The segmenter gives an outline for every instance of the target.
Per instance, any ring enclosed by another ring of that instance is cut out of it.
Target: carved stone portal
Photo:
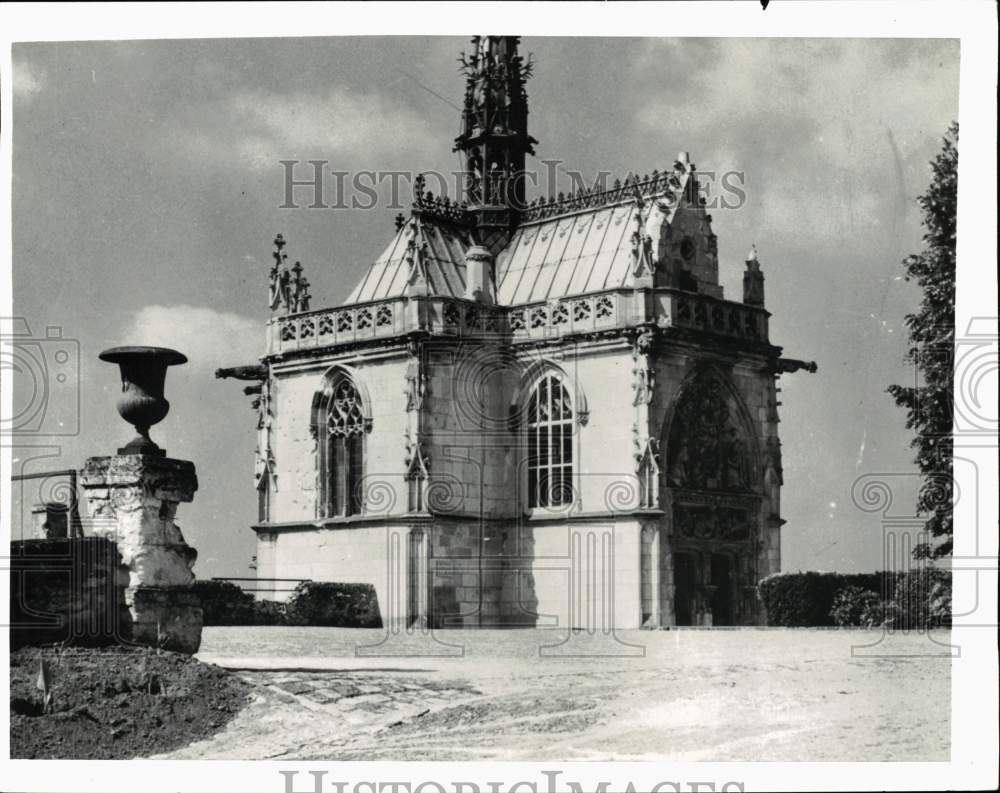
[[[666,453],[666,482],[670,495],[673,551],[675,620],[677,625],[724,625],[753,623],[756,619],[752,588],[756,580],[755,559],[761,501],[759,475],[753,460],[751,436],[737,401],[723,375],[712,369],[703,371],[682,390],[670,425]]]
[[[689,385],[682,394],[671,423],[668,448],[667,482],[669,486],[701,490],[745,491],[750,489],[751,464],[749,450],[745,435],[731,405],[727,387],[715,372],[706,372]]]
[[[702,540],[717,540],[727,542],[749,541],[752,535],[752,519],[747,510],[735,508],[717,508],[676,504],[673,511],[675,532],[679,537]]]

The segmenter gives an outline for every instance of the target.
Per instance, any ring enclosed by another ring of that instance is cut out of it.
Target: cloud
[[[798,226],[811,242],[833,243],[846,231],[876,237],[887,233],[886,214],[917,213],[912,199],[927,184],[926,162],[933,156],[950,121],[957,115],[958,42],[852,39],[776,40],[733,39],[702,42],[693,47],[648,40],[636,64],[636,84],[647,86],[635,112],[638,127],[659,134],[672,129],[690,141],[691,156],[700,167],[746,171],[749,219],[753,226]],[[656,74],[677,75],[669,80],[656,80]]]
[[[184,305],[150,305],[136,312],[125,331],[120,344],[161,346],[177,349],[188,357],[190,366],[203,370],[254,362],[262,354],[265,344],[265,328],[261,322],[234,313],[220,312],[208,307]]]
[[[43,89],[45,84],[45,75],[23,60],[14,60],[13,65],[13,75],[12,86],[14,95],[20,98],[29,98]]]
[[[241,166],[257,171],[273,168],[283,159],[329,159],[334,169],[338,160],[364,161],[371,168],[381,167],[405,150],[408,160],[435,153],[441,143],[428,127],[426,120],[414,111],[389,100],[372,91],[359,94],[335,85],[322,93],[296,92],[281,94],[244,90],[227,99],[221,107],[206,111],[204,118],[218,115],[219,120],[207,129],[202,120],[197,134],[181,130],[180,139],[193,153],[231,163],[234,156]]]

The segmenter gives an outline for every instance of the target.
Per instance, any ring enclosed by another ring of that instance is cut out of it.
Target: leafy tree
[[[942,150],[931,164],[933,177],[927,192],[917,200],[923,210],[924,250],[905,259],[906,281],[914,280],[922,288],[923,296],[917,312],[906,316],[910,345],[907,357],[919,374],[919,382],[914,386],[891,385],[888,390],[898,405],[908,411],[907,428],[917,431],[912,444],[923,479],[917,502],[918,512],[929,515],[926,528],[935,541],[920,544],[913,550],[916,558],[940,558],[951,554],[953,545],[953,520],[952,515],[954,330],[955,312],[957,172],[958,124],[953,122],[944,138]]]

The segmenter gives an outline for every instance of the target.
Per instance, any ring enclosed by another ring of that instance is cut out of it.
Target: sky
[[[457,60],[468,40],[449,37],[344,37],[15,44],[13,55],[13,298],[27,348],[48,367],[44,377],[15,376],[14,415],[31,417],[12,454],[22,472],[80,467],[87,456],[110,454],[132,436],[114,408],[120,381],[114,367],[97,359],[100,350],[120,344],[152,343],[184,351],[190,362],[167,373],[168,416],[151,434],[171,456],[195,461],[201,486],[193,503],[180,506],[176,521],[199,552],[198,577],[251,575],[256,501],[252,476],[256,418],[240,382],[213,379],[216,367],[252,363],[263,353],[271,241],[280,231],[313,285],[313,308],[340,304],[392,235],[395,209],[385,188],[372,209],[308,209],[305,192],[297,209],[285,208],[284,160],[325,160],[328,171],[453,171],[463,85]],[[626,39],[525,37],[521,47],[536,63],[528,88],[530,133],[539,140],[535,162],[558,159],[564,172],[625,174],[669,168],[680,151],[688,151],[700,171],[743,172],[746,200],[738,208],[712,210],[726,297],[740,300],[745,253],[756,243],[765,278],[772,340],[790,357],[818,361],[819,371],[781,377],[783,570],[871,570],[894,565],[883,556],[883,515],[857,506],[858,480],[888,482],[893,518],[912,516],[918,480],[905,419],[885,390],[890,383],[912,383],[903,318],[919,302],[919,291],[903,278],[902,258],[921,249],[919,197],[947,127],[958,115],[958,42],[944,39]],[[15,493],[15,537],[18,517],[56,486],[49,482]]]

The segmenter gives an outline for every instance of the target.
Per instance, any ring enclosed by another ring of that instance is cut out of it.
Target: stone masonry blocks
[[[118,455],[88,458],[80,476],[91,517],[106,519],[94,521],[95,536],[104,536],[115,542],[121,557],[121,563],[129,578],[124,598],[131,615],[133,641],[188,653],[195,653],[200,645],[202,621],[201,609],[191,587],[194,581],[193,566],[198,553],[186,543],[174,519],[178,502],[191,502],[198,485],[194,465],[190,462],[148,455]]]

